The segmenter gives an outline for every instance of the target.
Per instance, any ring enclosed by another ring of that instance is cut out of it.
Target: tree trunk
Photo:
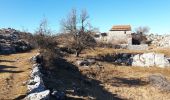
[[[79,56],[82,50],[76,50],[76,57],[80,57]]]
[[[80,52],[76,51],[76,57],[79,57]]]

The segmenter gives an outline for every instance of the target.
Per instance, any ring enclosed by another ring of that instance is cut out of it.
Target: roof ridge
[[[131,25],[113,25],[111,29],[109,30],[112,31],[131,31]]]

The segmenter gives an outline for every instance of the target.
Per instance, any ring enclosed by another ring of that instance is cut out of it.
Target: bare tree
[[[66,33],[71,35],[73,39],[73,40],[70,46],[71,46],[71,48],[75,50],[76,56],[80,56],[79,55],[83,49],[88,48],[94,46],[95,42],[94,38],[92,36],[92,28],[91,30],[88,26],[90,25],[88,21],[88,17],[89,18],[87,11],[86,13],[86,10],[82,10],[82,11],[79,17],[78,18],[77,11],[74,9],[72,9],[71,13],[69,15],[66,19],[62,20],[61,25]]]
[[[145,34],[149,32],[150,30],[151,29],[147,26],[141,27],[141,26],[137,28],[136,27],[135,32],[138,34]]]
[[[51,32],[51,31],[48,27],[48,23],[46,19],[43,19],[40,24],[39,27],[35,33],[34,38],[35,43],[36,41],[37,46],[40,51],[40,53],[43,59],[44,66],[50,68],[55,64],[55,60],[56,60],[60,53],[57,46],[57,41],[56,43],[55,38]]]
[[[146,26],[142,27],[139,27],[135,29],[135,33],[132,34],[132,39],[133,39],[132,43],[135,44],[139,44],[137,45],[142,44],[143,44],[147,43],[147,39],[145,34],[149,32],[150,28]]]
[[[35,40],[37,43],[37,45],[39,49],[50,49],[54,48],[49,46],[52,46],[49,44],[54,44],[55,41],[53,41],[54,39],[53,40],[54,36],[53,38],[51,30],[48,28],[48,21],[45,19],[43,19],[40,23],[39,27],[38,28],[35,32],[34,38],[35,36]]]

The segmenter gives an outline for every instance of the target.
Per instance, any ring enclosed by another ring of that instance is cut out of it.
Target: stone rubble
[[[26,100],[49,100],[50,92],[48,89],[47,91],[43,81],[42,76],[43,76],[40,70],[41,65],[36,62],[39,56],[37,55],[31,58],[31,59],[33,63],[35,63],[33,66],[32,72],[31,72],[30,76],[30,80],[29,80],[27,85],[28,91],[28,95],[23,99]]]
[[[151,52],[149,53],[138,54],[124,53],[120,53],[113,55],[115,54],[111,55],[107,55],[101,56],[94,58],[82,60],[77,60],[76,63],[78,66],[88,67],[96,63],[96,65],[99,63],[95,61],[104,61],[112,63],[118,65],[132,66],[143,67],[159,67],[161,68],[170,67],[170,59],[166,57],[165,56],[164,54],[160,53]]]
[[[166,79],[167,78],[160,74],[152,74],[154,75],[150,75],[148,78],[150,84],[157,88],[158,88],[163,91],[169,92],[170,90],[170,82]]]
[[[66,98],[66,94],[64,92],[55,90],[50,94],[53,96],[58,100],[65,100]]]
[[[152,52],[150,53],[138,54],[133,57],[133,59],[132,66],[147,67],[152,67],[150,66],[154,67],[154,66],[163,68],[166,67],[170,67],[170,64],[168,60],[165,56],[166,55],[159,53],[161,54]]]
[[[114,60],[115,63],[119,65],[129,65],[127,66],[131,65],[132,61],[132,54],[126,53],[120,53],[122,54],[117,54]]]
[[[13,53],[26,51],[31,49],[31,45],[29,43],[22,38],[25,36],[31,36],[31,34],[30,33],[26,33],[18,31],[14,29],[9,28],[7,29],[0,29],[0,54],[9,54]]]
[[[170,47],[170,35],[154,35],[153,34],[145,36],[147,37],[147,40],[151,42],[151,45],[158,47]]]
[[[49,96],[50,92],[49,90],[44,90],[44,91],[32,93],[27,96],[24,100],[49,100]]]
[[[75,63],[77,63],[77,65],[82,66],[87,66],[95,64],[96,60],[95,62],[95,59],[86,59],[84,60],[79,60]]]

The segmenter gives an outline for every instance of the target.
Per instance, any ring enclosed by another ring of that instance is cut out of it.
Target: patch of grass
[[[30,58],[38,52],[36,50],[32,50],[32,51],[24,53],[20,53],[7,55],[1,55],[0,58],[0,91],[0,99],[3,100],[11,100],[16,98],[27,93],[27,86],[22,84],[24,83],[23,82],[27,81],[29,77],[32,66],[33,65],[29,62],[29,58]]]
[[[165,92],[167,93],[162,92],[158,89],[149,84],[148,76],[153,75],[151,74],[156,74],[158,73],[163,75],[166,76],[167,80],[170,80],[170,69],[168,68],[164,68],[152,67],[148,68],[140,67],[122,66],[114,65],[113,63],[109,63],[105,61],[99,62],[101,61],[97,61],[96,64],[93,65],[87,68],[88,67],[78,67],[78,68],[82,74],[82,75],[86,76],[91,79],[97,80],[101,82],[100,84],[104,87],[106,91],[110,92],[117,95],[117,97],[124,98],[130,100],[144,100],[142,99],[149,100],[156,100],[154,99],[167,100],[169,97],[170,99],[170,93]],[[158,53],[164,53],[166,56],[168,53],[168,49],[164,51],[164,49],[153,49],[140,51],[134,50],[117,49],[105,48],[95,48],[95,50],[85,50],[81,55],[81,57],[79,57],[75,58],[75,57],[71,55],[65,58],[68,62],[73,63],[80,59],[91,57],[94,58],[99,55],[103,55],[117,53],[141,53],[152,52],[154,51]],[[97,67],[99,63],[101,67]]]

